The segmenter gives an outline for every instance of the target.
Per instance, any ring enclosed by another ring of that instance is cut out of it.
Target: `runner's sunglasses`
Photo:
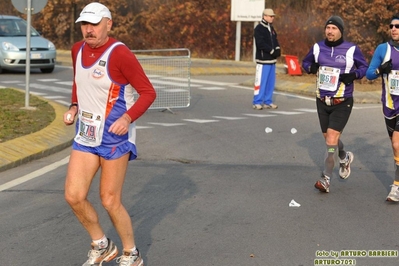
[[[399,29],[399,24],[390,24],[389,27],[391,30],[394,26],[396,29]]]

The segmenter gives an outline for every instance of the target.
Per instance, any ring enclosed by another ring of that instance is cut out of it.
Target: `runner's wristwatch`
[[[69,109],[70,109],[74,106],[78,106],[78,104],[76,103],[72,103],[69,105]]]

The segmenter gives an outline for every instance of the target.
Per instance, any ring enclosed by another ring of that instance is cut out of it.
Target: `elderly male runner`
[[[126,45],[108,36],[112,26],[112,18],[109,9],[100,3],[95,2],[87,5],[82,11],[76,22],[80,22],[81,30],[84,40],[74,44],[72,48],[73,71],[74,75],[72,91],[72,103],[69,110],[64,115],[64,122],[70,126],[76,118],[76,131],[69,162],[65,185],[65,198],[76,216],[88,233],[92,241],[87,261],[82,266],[96,266],[113,259],[119,254],[115,243],[106,236],[100,224],[98,214],[87,198],[91,184],[96,173],[101,167],[100,184],[100,196],[101,202],[108,214],[121,240],[123,247],[123,253],[117,260],[120,266],[144,266],[143,261],[135,244],[132,223],[129,214],[121,203],[123,185],[129,160],[135,159],[137,155],[135,141],[136,134],[135,127],[135,121],[146,112],[157,96],[153,87],[135,56]],[[140,95],[134,103],[134,89]]]

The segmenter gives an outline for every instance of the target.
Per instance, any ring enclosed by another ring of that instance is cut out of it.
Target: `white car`
[[[27,40],[26,36],[27,22],[21,18],[14,16],[0,15],[0,73],[4,70],[26,70],[26,54]],[[56,59],[56,48],[52,42],[40,36],[40,33],[31,26],[31,33],[30,44],[31,48],[30,55],[30,69],[39,68],[44,73],[52,73],[55,67]]]

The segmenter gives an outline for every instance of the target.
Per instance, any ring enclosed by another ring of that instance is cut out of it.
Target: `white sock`
[[[137,255],[138,253],[138,251],[135,245],[131,250],[133,255]]]
[[[135,245],[133,248],[128,250],[125,250],[123,251],[129,253],[133,255],[137,255],[138,254],[138,250],[137,249]]]
[[[103,249],[107,247],[108,245],[108,240],[106,236],[104,235],[102,238],[97,240],[93,240],[93,243],[99,247],[99,249]]]

